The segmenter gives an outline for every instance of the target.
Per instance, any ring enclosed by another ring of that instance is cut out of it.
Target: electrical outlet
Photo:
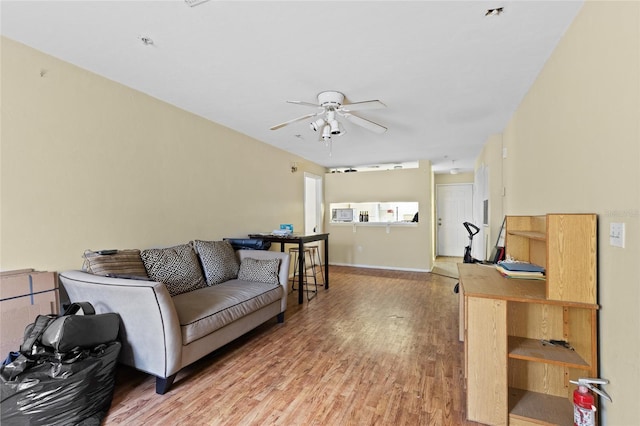
[[[610,245],[616,247],[625,248],[625,223],[610,223],[610,236],[609,234],[610,241]]]

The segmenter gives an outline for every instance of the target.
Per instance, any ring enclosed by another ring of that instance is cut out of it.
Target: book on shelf
[[[504,261],[497,264],[509,271],[518,272],[537,272],[544,273],[544,268],[538,265],[526,262],[517,262],[519,261],[509,262]]]
[[[544,280],[545,280],[544,269],[541,271],[526,271],[510,270],[504,267],[504,265],[500,263],[496,265],[496,270],[503,276],[507,278],[518,279]]]

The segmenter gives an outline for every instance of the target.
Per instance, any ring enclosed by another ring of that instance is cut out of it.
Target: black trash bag
[[[6,380],[4,374],[0,374],[1,380],[1,425],[100,425],[110,408],[115,382],[115,369],[121,346],[120,342],[116,342],[100,345],[92,349],[78,352],[74,358],[63,361],[32,361],[22,374],[12,380]],[[1,366],[0,370],[4,370],[7,366]]]
[[[119,328],[119,315],[112,313],[94,315],[95,311],[89,302],[73,303],[61,317],[39,315],[34,323],[26,327],[24,341],[19,352],[12,352],[0,367],[0,418],[2,425],[80,425],[87,426],[100,425],[111,405],[115,383],[115,369],[121,346],[120,342],[116,341]],[[81,310],[85,315],[73,315]]]

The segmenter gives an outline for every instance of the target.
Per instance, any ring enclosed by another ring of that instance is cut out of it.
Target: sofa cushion
[[[105,276],[114,276],[119,275],[135,277],[139,277],[145,279],[149,278],[142,260],[140,250],[134,249],[128,249],[126,250],[118,250],[112,254],[102,254],[98,251],[93,251],[89,250],[85,251],[83,255],[84,261],[83,270],[93,274]]]
[[[247,257],[242,260],[238,274],[238,279],[248,281],[262,282],[275,284],[279,284],[279,259],[256,259]]]
[[[183,344],[186,345],[215,331],[250,313],[282,299],[284,288],[278,284],[273,284],[245,281],[235,279],[214,286],[210,286],[174,297],[173,300],[181,326]]]
[[[237,278],[238,272],[240,266],[239,261],[235,255],[235,251],[230,243],[226,241],[208,241],[194,240],[194,246],[197,252],[204,271],[205,278],[207,285],[215,285],[233,279]]]
[[[149,249],[141,251],[141,257],[149,277],[154,280],[165,284],[171,296],[175,296],[187,292],[202,288],[206,286],[196,253],[190,244],[185,244],[167,248]]]

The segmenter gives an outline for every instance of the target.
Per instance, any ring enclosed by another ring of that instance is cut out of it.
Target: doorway
[[[322,177],[306,172],[304,174],[304,234],[323,233],[322,200]]]
[[[436,185],[436,195],[437,239],[436,256],[454,256],[461,257],[464,253],[464,247],[468,245],[468,234],[463,225],[465,221],[471,222],[473,217],[473,184],[442,184]]]

